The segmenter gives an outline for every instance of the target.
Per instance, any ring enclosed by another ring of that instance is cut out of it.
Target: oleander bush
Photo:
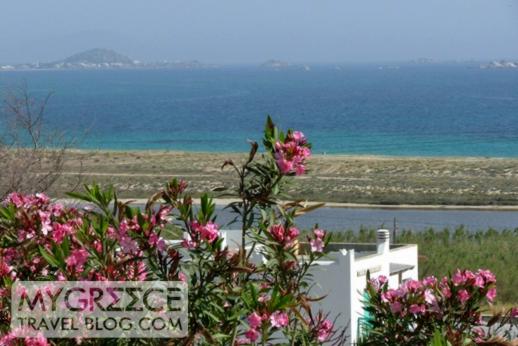
[[[279,342],[296,345],[342,344],[345,338],[344,331],[333,325],[333,317],[312,308],[312,301],[322,297],[312,297],[309,293],[312,283],[309,269],[323,254],[323,249],[329,238],[325,231],[315,228],[307,239],[311,249],[305,257],[299,257],[296,252],[298,239],[302,237],[294,222],[295,217],[311,210],[298,202],[280,205],[277,201],[285,181],[291,176],[305,174],[305,161],[311,155],[310,145],[302,133],[297,131],[281,132],[268,117],[263,140],[265,151],[259,154],[259,144],[251,143],[250,153],[243,163],[226,162],[222,165],[235,174],[239,182],[237,191],[224,191],[239,200],[228,205],[235,214],[243,234],[241,247],[234,251],[224,246],[217,221],[214,203],[208,194],[203,195],[199,208],[193,207],[193,201],[187,192],[187,182],[174,179],[149,199],[144,208],[135,208],[118,200],[112,188],[103,189],[96,185],[86,186],[84,192],[69,194],[85,206],[76,208],[53,203],[43,194],[27,195],[12,193],[3,202],[0,208],[0,345],[61,345],[80,343],[85,345],[108,344],[165,344],[161,341],[131,339],[125,340],[72,339],[48,340],[43,337],[19,339],[9,328],[10,316],[10,288],[16,280],[44,281],[63,280],[110,280],[114,281],[177,280],[188,283],[189,309],[188,337],[181,339],[166,340],[167,345],[205,345],[268,344]],[[164,233],[171,228],[185,235],[181,245],[172,245],[164,239]],[[266,260],[258,263],[251,260],[253,251],[258,251]]]
[[[496,297],[496,277],[488,269],[475,272],[464,270],[456,270],[453,275],[446,276],[439,280],[433,276],[427,277],[420,281],[416,280],[405,281],[397,289],[389,288],[387,277],[381,276],[367,282],[365,308],[368,316],[363,337],[362,344],[369,345],[427,345],[431,344],[448,345],[464,345],[481,344],[502,345],[514,338],[513,330],[516,326],[515,318],[518,317],[518,308],[512,308],[503,316],[494,316],[486,325],[482,319],[483,305],[487,302],[492,304]]]

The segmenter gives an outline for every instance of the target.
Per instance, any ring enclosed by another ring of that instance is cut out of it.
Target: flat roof
[[[389,266],[390,275],[392,275],[399,274],[412,269],[416,266],[412,265],[395,263],[390,263]]]

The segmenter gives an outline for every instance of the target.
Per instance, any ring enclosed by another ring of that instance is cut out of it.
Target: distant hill
[[[134,63],[134,61],[128,57],[109,49],[104,49],[96,48],[72,55],[61,62],[68,64],[119,64],[130,65]]]
[[[111,49],[107,49],[95,48],[78,53],[59,61],[39,63],[30,63],[14,65],[0,65],[0,71],[21,70],[36,70],[40,69],[51,70],[59,70],[63,69],[76,70],[83,70],[126,69],[206,69],[217,68],[217,65],[204,64],[196,60],[188,61],[180,61],[142,62],[134,60]]]

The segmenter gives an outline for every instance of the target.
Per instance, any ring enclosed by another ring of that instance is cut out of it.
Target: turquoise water
[[[461,65],[420,66],[405,65],[398,69],[380,69],[376,66],[346,66],[339,70],[327,66],[316,67],[309,71],[267,71],[249,67],[208,70],[44,71],[10,72],[0,73],[0,87],[14,85],[24,80],[35,94],[42,95],[48,91],[54,92],[47,114],[50,125],[66,131],[71,136],[80,137],[77,147],[108,149],[164,149],[202,151],[241,151],[247,149],[246,139],[259,139],[266,114],[271,114],[280,125],[300,129],[310,137],[316,153],[372,154],[397,155],[518,157],[518,70],[481,70],[477,66]]]

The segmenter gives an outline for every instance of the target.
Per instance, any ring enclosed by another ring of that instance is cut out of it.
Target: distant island
[[[213,68],[218,66],[203,64],[197,60],[187,61],[178,61],[146,62],[137,61],[130,58],[113,50],[109,49],[95,48],[75,54],[62,60],[44,63],[31,63],[11,65],[0,65],[0,71],[21,70],[65,70],[69,69],[73,70],[82,69],[94,70],[99,69],[193,69]]]
[[[309,71],[312,69],[307,65],[301,65],[293,64],[288,62],[277,60],[273,60],[273,59],[267,61],[261,65],[260,64],[260,68],[267,70],[272,70],[276,71],[283,70],[300,70]]]
[[[514,61],[499,60],[501,61],[493,61],[488,64],[481,65],[480,68],[485,69],[518,69],[518,61],[512,62]]]
[[[121,69],[185,69],[189,70],[218,68],[221,66],[214,64],[206,64],[197,60],[179,61],[173,61],[143,62],[129,57],[111,49],[98,48],[94,48],[70,56],[58,61],[14,64],[0,64],[0,72],[4,71],[35,70],[98,70]],[[377,69],[382,70],[387,69],[396,70],[405,65],[427,65],[454,64],[462,64],[477,65],[482,69],[518,69],[518,61],[497,60],[487,63],[481,64],[475,61],[438,61],[428,58],[418,58],[399,65],[385,65],[377,66]],[[263,63],[255,66],[255,67],[265,71],[301,71],[306,72],[311,71],[311,66],[304,64],[298,64],[275,59],[271,59]],[[343,68],[339,65],[332,65],[331,68],[338,71]]]

